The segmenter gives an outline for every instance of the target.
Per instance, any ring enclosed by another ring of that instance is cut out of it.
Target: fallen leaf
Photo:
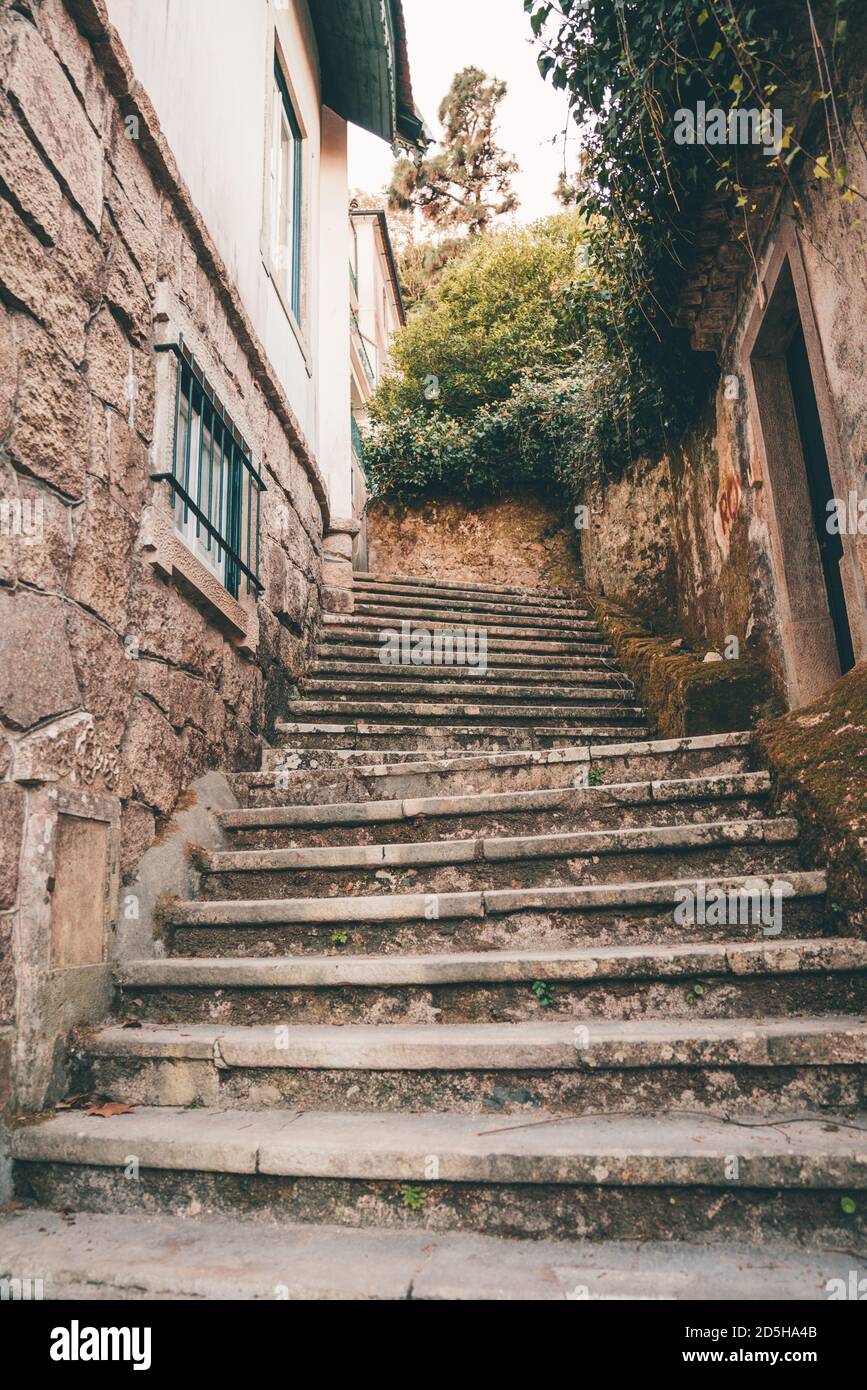
[[[128,1105],[118,1102],[109,1101],[101,1105],[94,1105],[85,1110],[85,1115],[106,1118],[110,1118],[116,1115],[130,1113],[134,1113],[134,1108]]]

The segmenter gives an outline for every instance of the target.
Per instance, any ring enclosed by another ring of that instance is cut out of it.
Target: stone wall
[[[368,510],[369,567],[375,573],[385,575],[421,575],[448,581],[466,580],[495,585],[571,589],[580,584],[576,532],[562,510],[531,497],[509,497],[474,504],[457,499],[431,499],[410,507],[378,502]]]
[[[786,631],[786,608],[781,591],[781,555],[787,540],[776,527],[764,441],[758,433],[755,400],[746,359],[751,324],[764,307],[764,283],[788,230],[797,226],[794,236],[815,324],[815,340],[825,379],[838,454],[836,495],[844,499],[850,490],[864,501],[867,446],[867,236],[858,200],[842,202],[839,190],[793,166],[794,192],[783,193],[764,242],[754,247],[758,274],[746,277],[723,335],[718,388],[703,417],[683,446],[661,460],[640,464],[621,480],[608,486],[593,507],[588,530],[582,534],[582,561],[589,588],[651,614],[661,609],[699,646],[721,649],[730,636],[769,670],[780,693],[792,704],[799,703],[792,684],[791,651],[799,639]],[[864,581],[867,577],[867,529],[845,540],[861,578],[861,594],[848,596],[857,656],[867,656],[863,606]],[[847,160],[848,178],[857,188],[867,188],[867,156],[853,133]],[[784,451],[776,445],[778,469],[789,466]],[[863,122],[863,92],[855,113]]]
[[[738,423],[731,419],[732,431],[716,422],[723,403],[717,402],[675,455],[635,465],[623,478],[607,486],[591,509],[588,528],[581,533],[581,556],[588,589],[633,608],[665,630],[675,627],[689,638],[696,650],[722,650],[730,637],[736,637],[743,655],[749,654],[768,670],[781,696],[785,687],[766,521],[762,518],[760,500],[744,488],[726,535],[719,524],[718,505],[724,479],[733,476],[732,456],[739,475],[744,457],[737,446]]]
[[[168,822],[188,784],[211,767],[250,767],[291,683],[308,661],[319,609],[320,554],[327,507],[322,479],[224,266],[181,181],[153,113],[98,0],[43,0],[29,4],[0,0],[0,580],[0,1107],[37,1108],[62,1085],[63,1037],[74,1024],[96,1017],[105,1006],[117,913],[136,909],[120,897],[122,883]],[[208,586],[173,534],[168,485],[150,476],[169,468],[176,369],[171,353],[154,353],[154,344],[176,342],[181,333],[241,430],[266,483],[261,512],[261,594],[232,601],[216,582]],[[78,892],[84,921],[71,921],[68,903]]]

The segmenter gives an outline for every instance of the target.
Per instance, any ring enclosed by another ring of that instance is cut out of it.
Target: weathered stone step
[[[658,826],[514,837],[490,837],[390,844],[239,851],[198,851],[197,867],[211,874],[275,871],[345,870],[452,865],[508,863],[529,860],[545,860],[619,854],[638,851],[683,850],[724,845],[761,845],[794,843],[799,835],[798,823],[790,817],[668,826]]]
[[[656,1299],[759,1301],[827,1300],[837,1286],[845,1292],[867,1274],[867,1264],[843,1253],[776,1242],[768,1245],[609,1242],[528,1240],[410,1228],[408,1211],[389,1228],[356,1229],[319,1224],[268,1226],[261,1222],[216,1216],[194,1220],[77,1211],[74,1224],[55,1211],[36,1208],[0,1217],[0,1276],[31,1279],[33,1270],[45,1271],[44,1297],[50,1300],[123,1299],[246,1301],[282,1299],[292,1301],[428,1300],[513,1301]]]
[[[462,589],[453,589],[447,594],[416,589],[409,594],[388,588],[369,588],[363,584],[353,585],[356,612],[370,606],[380,610],[395,607],[402,609],[441,609],[459,613],[464,609],[471,609],[478,613],[503,613],[531,617],[590,617],[589,610],[575,599],[548,599],[543,595],[472,594]]]
[[[568,622],[551,619],[506,623],[500,618],[477,621],[480,615],[451,615],[445,620],[442,615],[428,614],[423,617],[414,615],[408,620],[430,632],[466,632],[467,627],[484,628],[491,646],[500,645],[499,639],[523,643],[593,644],[608,648],[608,640],[592,620],[575,620]],[[350,615],[324,613],[320,637],[326,638],[339,634],[342,641],[348,636],[354,641],[366,636],[381,642],[383,630],[392,633],[396,630],[396,619],[383,614],[357,613]],[[398,620],[407,615],[396,614]]]
[[[313,824],[232,830],[229,845],[233,850],[330,847],[424,842],[437,839],[535,836],[544,833],[554,834],[708,823],[721,820],[751,820],[768,818],[774,813],[768,795],[760,792],[749,795],[679,801],[648,801],[623,804],[612,798],[604,802],[567,801],[561,809],[539,807],[507,812],[476,812],[468,816],[443,816],[432,825],[426,818],[318,826]]]
[[[573,641],[542,638],[537,640],[527,637],[495,637],[487,628],[487,653],[490,662],[508,664],[526,660],[528,656],[543,658],[554,664],[588,658],[597,663],[614,661],[613,649],[599,636],[592,633]],[[327,659],[336,658],[371,661],[377,658],[385,643],[383,631],[394,631],[386,624],[385,628],[324,629],[316,648],[317,656]],[[462,630],[441,625],[438,629],[441,633],[459,635]]]
[[[488,667],[527,669],[528,657],[532,657],[532,668],[581,670],[585,669],[608,668],[614,664],[612,649],[594,643],[543,643],[503,642],[487,646],[486,655]],[[316,656],[319,663],[348,663],[353,670],[363,664],[380,666],[380,654],[384,645],[378,635],[370,634],[366,640],[362,634],[350,642],[342,642],[338,635],[317,645]]]
[[[353,695],[330,699],[318,698],[288,700],[286,714],[298,722],[321,716],[363,716],[370,721],[403,722],[409,723],[442,718],[455,722],[497,721],[553,727],[579,719],[588,723],[603,723],[609,720],[616,721],[619,727],[628,726],[633,722],[645,727],[645,715],[637,703],[622,701],[601,703],[606,692],[596,692],[588,698],[592,703],[565,696],[549,703],[489,703],[480,695],[474,703],[465,703],[458,688],[453,699],[421,701],[405,698],[370,700]]]
[[[708,941],[787,939],[822,936],[831,931],[823,873],[789,872],[763,880],[751,873],[714,880],[679,877],[670,880],[555,887],[501,888],[449,893],[408,893],[345,897],[173,901],[163,906],[168,950],[174,955],[335,954],[345,947],[356,952],[448,952],[514,948],[558,949],[594,941],[600,944],[689,942],[699,934]],[[679,904],[689,903],[688,890],[696,911],[674,911]]]
[[[380,668],[378,680],[305,677],[302,688],[305,695],[335,699],[354,707],[356,698],[416,701],[430,699],[441,701],[452,699],[478,702],[485,708],[490,701],[513,701],[519,706],[530,701],[548,702],[562,712],[564,705],[582,707],[589,703],[610,702],[612,709],[630,711],[638,707],[630,682],[605,679],[594,683],[579,678],[575,682],[539,683],[494,678],[491,674],[481,677],[477,671],[456,676],[452,670],[441,674],[434,685],[428,677],[416,677],[415,673],[397,668]]]
[[[575,635],[588,631],[599,631],[595,621],[578,611],[567,615],[553,610],[534,612],[494,605],[476,604],[471,607],[438,604],[434,601],[409,605],[360,600],[355,603],[354,613],[359,619],[374,618],[383,619],[393,627],[405,620],[419,627],[429,628],[431,622],[485,629],[489,623],[506,632],[524,629],[537,634],[554,633],[567,633]]]
[[[348,895],[427,893],[559,885],[593,885],[684,877],[713,879],[755,873],[782,877],[801,869],[795,821],[753,820],[511,837],[406,842],[395,844],[196,853],[196,865],[201,871],[198,895],[202,900],[304,897],[329,897],[336,891]]]
[[[281,1104],[304,1110],[482,1113],[639,1114],[656,1109],[784,1119],[832,1110],[839,1114],[867,1110],[865,1067],[867,1028],[862,1016],[822,1014],[796,1018],[641,1018],[618,1021],[598,1017],[513,1023],[411,1024],[273,1024],[242,1027],[210,1022],[108,1027],[81,1040],[73,1082],[75,1092],[99,1091],[136,1106],[179,1105],[271,1110]]]
[[[589,780],[595,784],[619,783],[628,779],[681,780],[686,776],[734,775],[749,770],[753,756],[747,737],[741,743],[707,742],[689,740],[600,745],[585,744],[560,749],[474,754],[460,750],[449,756],[381,752],[381,761],[365,764],[361,751],[349,755],[343,750],[264,750],[262,772],[231,775],[231,785],[242,807],[276,805],[289,801],[304,804],[372,799],[413,798],[434,794],[460,795],[576,786]]]
[[[310,826],[370,825],[391,822],[416,822],[433,818],[463,818],[478,815],[572,811],[592,813],[611,807],[721,800],[769,794],[771,780],[766,772],[749,772],[732,775],[610,783],[595,786],[540,788],[535,790],[474,793],[456,796],[381,799],[351,803],[301,804],[246,808],[219,813],[218,820],[223,830],[232,832]]]
[[[538,595],[572,601],[583,594],[581,587],[535,589],[519,585],[502,585],[485,583],[475,580],[471,582],[435,579],[422,575],[405,576],[379,575],[368,572],[355,571],[354,581],[381,584],[390,588],[397,585],[408,586],[413,592],[420,586],[448,593],[457,589],[496,595],[514,595],[518,597]]]
[[[309,679],[315,680],[320,688],[330,678],[367,684],[385,680],[416,681],[420,684],[430,683],[489,680],[493,685],[550,685],[556,687],[586,684],[615,687],[622,690],[634,690],[632,683],[615,668],[584,658],[567,667],[562,665],[538,670],[529,670],[526,658],[522,664],[499,666],[491,664],[481,673],[478,667],[459,664],[429,665],[395,664],[379,661],[355,662],[318,660],[311,669],[311,677],[304,681],[305,688],[310,688]]]
[[[857,939],[823,938],[767,942],[687,943],[670,946],[585,946],[559,951],[498,951],[410,955],[359,955],[241,958],[174,957],[123,963],[116,968],[122,1014],[133,1022],[213,1022],[216,1015],[222,1024],[345,1023],[434,1023],[519,1022],[537,1018],[754,1017],[790,1017],[796,1014],[858,1013],[867,1001],[867,944]]]
[[[803,895],[784,901],[781,933],[770,912],[764,914],[768,925],[745,900],[737,900],[729,917],[709,921],[675,917],[674,904],[661,902],[518,910],[495,915],[356,922],[297,922],[281,926],[270,923],[171,925],[167,919],[163,948],[172,956],[219,957],[341,955],[347,951],[359,954],[424,954],[523,949],[546,950],[569,949],[592,941],[601,945],[690,943],[698,935],[707,943],[754,942],[781,938],[788,941],[835,936],[836,923],[825,897]]]
[[[422,599],[431,598],[448,602],[483,601],[512,606],[540,606],[558,609],[573,609],[577,606],[586,606],[586,600],[583,595],[564,596],[542,590],[496,590],[470,585],[455,585],[447,588],[436,584],[421,582],[417,584],[364,580],[355,576],[353,586],[355,595],[368,597],[376,595],[403,600],[408,597]]]
[[[813,939],[711,943],[695,941],[671,945],[587,945],[559,951],[495,951],[418,955],[225,958],[157,958],[118,962],[114,970],[119,984],[126,990],[161,988],[233,989],[312,988],[372,988],[549,982],[647,980],[722,977],[733,979],[765,975],[867,970],[867,942],[857,938],[830,937]]]
[[[235,780],[269,777],[279,768],[283,776],[323,780],[332,772],[372,780],[373,784],[389,785],[394,778],[480,775],[498,777],[526,772],[546,779],[545,785],[570,785],[582,765],[597,763],[599,773],[607,783],[625,780],[622,774],[682,777],[687,774],[724,775],[749,771],[752,759],[752,734],[748,732],[683,738],[596,745],[586,742],[554,749],[474,753],[465,749],[435,750],[426,758],[418,750],[294,750],[281,747],[263,749],[261,773],[236,774]],[[548,782],[549,778],[566,778],[564,783]]]
[[[142,1169],[173,1169],[295,1177],[407,1182],[564,1184],[588,1187],[728,1187],[732,1182],[730,1158],[738,1156],[737,1182],[745,1188],[857,1191],[867,1187],[867,1149],[859,1124],[841,1115],[838,1127],[819,1119],[743,1126],[708,1117],[661,1114],[641,1116],[538,1117],[533,1125],[499,1127],[471,1115],[326,1112],[186,1110],[147,1108],[96,1122],[73,1110],[16,1131],[12,1148],[17,1163],[54,1162],[125,1168],[134,1152]],[[785,1056],[793,1046],[783,1024],[766,1027]],[[243,1060],[233,1037],[227,1031],[220,1039],[220,1051]],[[842,1030],[848,1049],[860,1056],[864,1049],[853,1044],[854,1027]],[[660,1033],[678,1038],[683,1030],[665,1026]],[[340,1032],[345,1041],[353,1030]]]
[[[175,900],[165,906],[166,920],[176,926],[266,926],[270,925],[411,922],[478,918],[519,912],[559,910],[579,912],[646,905],[678,905],[685,887],[698,897],[715,888],[747,903],[758,894],[773,892],[784,905],[787,899],[823,897],[827,888],[824,871],[789,871],[779,879],[750,874],[714,879],[697,879],[686,875],[665,881],[616,882],[590,885],[567,884],[440,893],[385,893],[371,896],[217,900]]]
[[[560,747],[588,740],[598,741],[647,738],[649,731],[644,724],[626,726],[585,721],[544,725],[521,725],[509,722],[472,726],[441,719],[434,725],[417,723],[347,720],[345,710],[343,718],[315,721],[277,721],[276,734],[293,750],[357,751],[368,744],[381,750],[412,751],[451,750],[474,751],[543,749]]]

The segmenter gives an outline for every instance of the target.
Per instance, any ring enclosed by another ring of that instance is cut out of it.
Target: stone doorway
[[[831,397],[796,232],[791,223],[785,223],[762,286],[764,304],[755,313],[744,343],[744,362],[751,385],[752,414],[758,458],[753,480],[765,486],[783,646],[791,706],[799,708],[817,698],[863,655],[865,645],[863,588],[855,559],[855,537],[834,534],[827,526],[831,498],[845,499],[850,489],[840,452]]]

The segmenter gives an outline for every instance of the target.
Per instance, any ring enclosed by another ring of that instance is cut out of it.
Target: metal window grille
[[[259,580],[260,538],[260,499],[265,486],[244,439],[181,337],[177,343],[158,345],[156,351],[173,353],[177,361],[177,379],[171,472],[152,474],[155,481],[166,481],[172,490],[176,525],[205,562],[218,574],[230,594],[238,599],[242,578],[246,579],[247,593],[264,589]]]

